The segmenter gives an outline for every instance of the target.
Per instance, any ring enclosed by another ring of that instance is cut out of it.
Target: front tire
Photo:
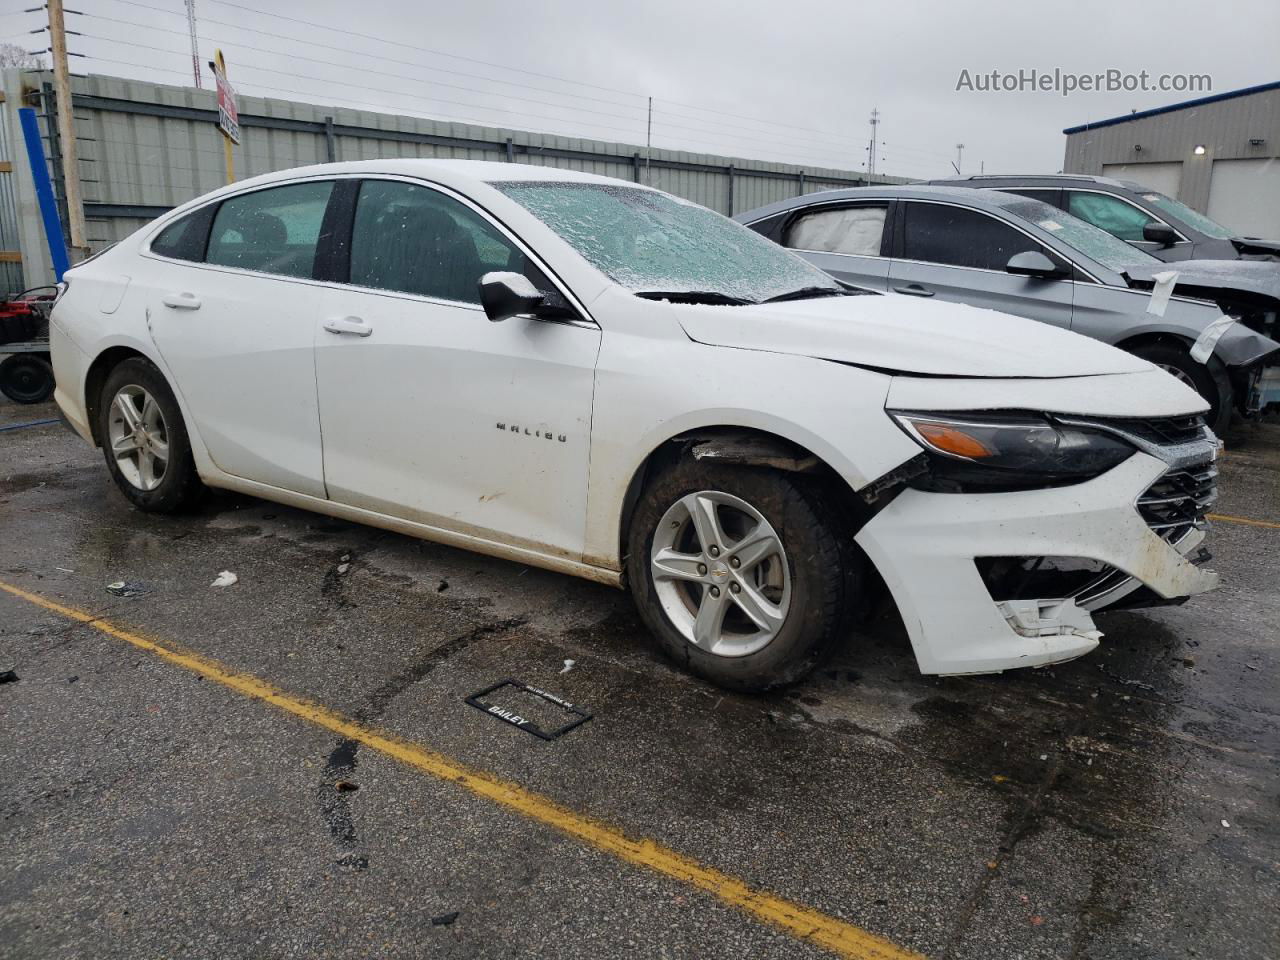
[[[814,490],[794,475],[760,468],[739,468],[685,461],[660,474],[643,493],[628,532],[627,580],[641,616],[666,654],[693,673],[717,685],[745,692],[758,692],[793,683],[804,677],[829,655],[840,638],[852,598],[863,584],[862,569],[850,537],[842,536],[841,525]]]
[[[163,375],[151,362],[138,356],[120,362],[107,377],[99,400],[97,434],[112,478],[123,494],[142,511],[158,513],[173,513],[190,507],[198,501],[204,489],[196,471],[184,422],[175,397]]]
[[[1131,352],[1163,369],[1193,389],[1211,405],[1205,421],[1218,437],[1224,437],[1231,423],[1234,392],[1225,367],[1219,359],[1211,356],[1205,365],[1191,358],[1188,348],[1169,343],[1153,343],[1139,346]]]

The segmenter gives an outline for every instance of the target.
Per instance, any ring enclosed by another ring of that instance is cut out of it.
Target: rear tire
[[[639,613],[665,653],[689,671],[723,688],[756,693],[797,682],[823,661],[840,641],[853,598],[864,588],[865,560],[807,478],[772,470],[684,461],[666,470],[651,482],[641,497],[628,534],[627,579]]]
[[[97,437],[102,446],[109,472],[122,493],[142,511],[157,513],[173,513],[189,508],[199,501],[204,490],[195,467],[183,418],[175,397],[163,375],[151,362],[137,356],[123,361],[108,373],[98,404]]]
[[[0,392],[15,402],[23,404],[36,404],[48,400],[55,391],[55,376],[49,361],[39,354],[12,354],[0,363]]]
[[[1206,422],[1218,437],[1223,437],[1230,426],[1233,406],[1234,392],[1224,364],[1217,358],[1211,356],[1207,364],[1200,363],[1191,358],[1188,348],[1169,343],[1153,343],[1139,346],[1131,352],[1163,369],[1194,389],[1210,404],[1210,409],[1206,415]]]

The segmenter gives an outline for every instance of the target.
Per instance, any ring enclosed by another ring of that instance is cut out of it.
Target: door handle
[[[324,322],[323,329],[331,333],[339,335],[353,335],[361,337],[368,337],[372,332],[372,328],[358,317],[350,316],[342,318],[334,319]]]
[[[905,286],[895,287],[893,289],[896,293],[913,296],[926,297],[931,297],[935,295],[934,291],[929,290],[918,284],[910,284]]]
[[[201,300],[193,294],[188,292],[181,293],[162,296],[162,302],[165,306],[176,309],[191,310],[195,310],[201,308]]]

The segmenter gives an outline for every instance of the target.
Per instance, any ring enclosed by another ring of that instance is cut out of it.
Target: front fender
[[[765,432],[803,447],[824,462],[856,490],[919,453],[919,449],[884,412],[889,376],[815,358],[696,344],[686,339],[634,336],[608,332],[602,340],[593,410],[586,544],[586,562],[618,570],[622,520],[628,488],[649,457],[671,439],[696,430],[725,427]]]

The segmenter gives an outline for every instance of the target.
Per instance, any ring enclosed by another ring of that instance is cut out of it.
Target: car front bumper
[[[1140,451],[1105,474],[1079,485],[1021,492],[962,494],[905,490],[865,525],[856,538],[886,581],[904,621],[921,671],[927,674],[981,673],[1063,662],[1094,650],[1101,636],[1087,610],[1070,597],[996,601],[988,589],[975,562],[980,557],[1062,557],[1101,562],[1132,577],[1131,589],[1143,584],[1162,599],[1182,598],[1215,588],[1218,575],[1194,565],[1188,557],[1204,536],[1198,527],[1169,540],[1154,531],[1138,510],[1137,500],[1170,470],[1170,463]]]

